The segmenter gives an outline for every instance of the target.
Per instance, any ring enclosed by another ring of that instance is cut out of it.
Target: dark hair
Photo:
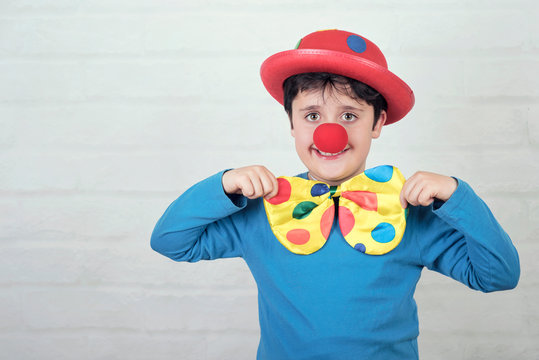
[[[285,80],[283,84],[284,96],[284,108],[289,117],[292,127],[292,102],[299,92],[316,89],[320,89],[324,92],[329,84],[335,91],[344,92],[349,96],[357,100],[361,99],[374,108],[374,118],[373,129],[378,120],[382,110],[387,110],[387,103],[383,96],[377,91],[368,85],[359,81],[345,76],[337,75],[332,73],[319,72],[303,73],[291,76]]]

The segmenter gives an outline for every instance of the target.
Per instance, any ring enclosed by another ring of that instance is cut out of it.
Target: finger
[[[408,202],[409,203],[414,206],[416,206],[420,205],[418,199],[419,193],[421,192],[421,188],[420,186],[416,186],[409,194],[407,198],[406,198]]]
[[[251,176],[250,179],[249,178],[253,190],[250,196],[246,196],[250,199],[254,199],[263,196],[263,186],[261,180],[259,176]]]
[[[416,206],[417,204],[415,200],[417,199],[414,196],[415,192],[417,192],[417,183],[416,179],[412,177],[405,184],[403,188],[402,195],[402,196],[407,203],[411,205]]]
[[[277,178],[274,176],[273,176],[269,179],[271,179],[273,187],[272,190],[267,196],[268,199],[275,197],[278,194],[279,190],[279,186]]]
[[[402,208],[405,209],[406,209],[408,204],[401,191],[400,198],[400,203]]]
[[[408,203],[406,199],[408,191],[409,188],[411,183],[410,180],[406,180],[401,190],[399,197],[402,209],[406,209],[408,205]]]
[[[269,171],[267,169],[263,168],[261,168],[259,176],[259,180],[262,186],[262,192],[264,196],[268,194],[268,193],[272,191],[273,187],[270,177]]]
[[[417,200],[420,205],[425,206],[429,206],[434,200],[434,196],[431,189],[428,187],[424,187],[418,195]]]
[[[264,195],[266,199],[269,199],[277,195],[278,191],[278,182],[276,177],[267,169],[265,169],[266,175],[263,179],[264,191]]]
[[[254,195],[255,191],[254,187],[249,177],[248,176],[244,176],[238,181],[238,185],[237,185],[240,190],[241,194],[246,197],[249,198]]]

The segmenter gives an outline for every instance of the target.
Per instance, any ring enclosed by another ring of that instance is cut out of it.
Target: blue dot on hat
[[[387,243],[391,241],[395,238],[395,234],[396,234],[394,226],[388,223],[383,222],[378,225],[377,225],[375,229],[371,231],[371,235],[374,240],[381,243]]]
[[[328,193],[330,189],[329,189],[328,185],[322,183],[318,183],[314,185],[313,185],[311,189],[311,196],[313,196],[313,197],[322,195]]]
[[[364,52],[366,49],[367,45],[364,39],[357,35],[350,35],[347,39],[347,44],[349,48],[355,52],[360,53]]]
[[[388,182],[392,178],[393,174],[393,167],[389,165],[381,165],[383,166],[378,166],[364,171],[364,174],[370,179],[374,181],[384,183],[384,182]]]

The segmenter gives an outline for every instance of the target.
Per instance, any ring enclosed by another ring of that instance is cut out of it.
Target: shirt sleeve
[[[195,262],[201,260],[209,260],[219,258],[238,257],[242,256],[241,232],[231,216],[247,206],[247,199],[240,195],[233,195],[229,196],[224,192],[221,181],[224,170],[191,187],[170,205],[158,221],[151,236],[151,246],[153,250],[176,261],[182,261]]]
[[[458,188],[446,203],[438,201],[428,207],[417,208],[418,212],[416,228],[421,230],[415,233],[423,265],[430,269],[451,277],[463,283],[473,289],[488,292],[511,289],[517,286],[520,275],[520,266],[518,254],[509,237],[496,220],[487,206],[474,192],[468,184],[458,178]]]

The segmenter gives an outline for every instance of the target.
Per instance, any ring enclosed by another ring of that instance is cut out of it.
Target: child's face
[[[309,175],[313,178],[327,183],[331,185],[337,185],[363,172],[364,170],[372,139],[379,137],[383,125],[386,119],[386,112],[382,111],[380,119],[373,130],[374,114],[374,107],[361,100],[356,100],[347,95],[345,91],[337,91],[329,86],[322,95],[322,89],[309,91],[299,92],[292,103],[292,120],[293,128],[291,132],[295,140],[296,150],[300,158],[309,170]],[[316,148],[313,142],[313,134],[317,126],[324,123],[337,123],[343,126],[348,134],[348,142],[343,152],[330,156],[325,156]]]

